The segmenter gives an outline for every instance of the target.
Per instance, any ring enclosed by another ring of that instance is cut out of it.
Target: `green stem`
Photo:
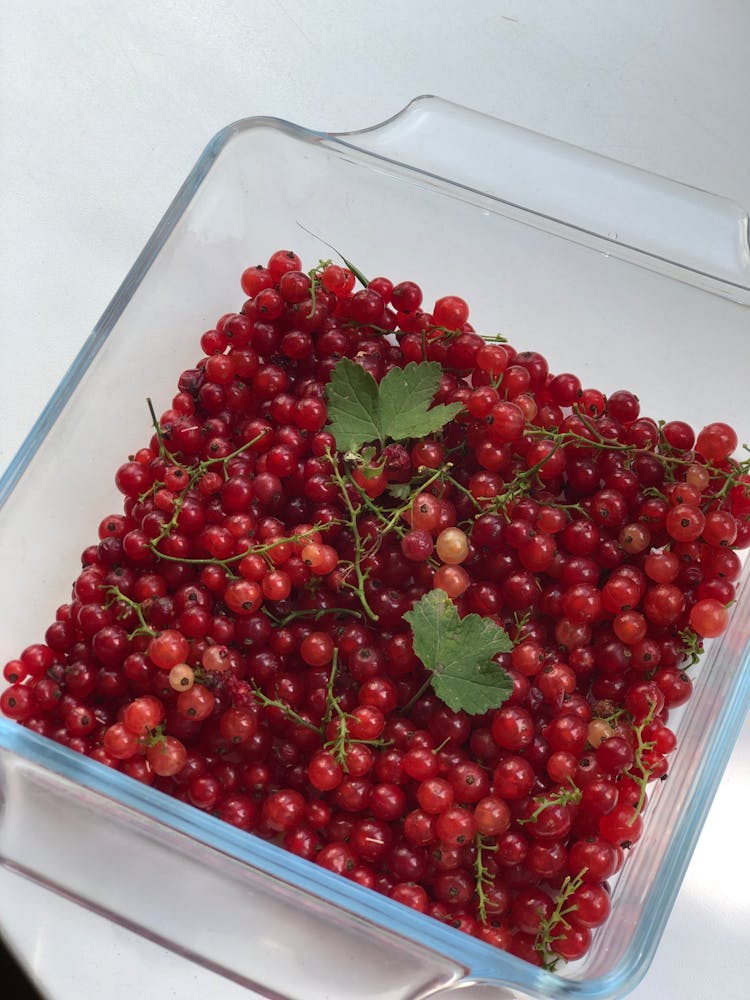
[[[432,473],[425,482],[416,487],[404,504],[389,513],[389,516],[373,502],[363,489],[352,477],[351,473],[347,473],[349,480],[359,493],[362,499],[364,506],[378,517],[383,527],[382,535],[395,531],[402,537],[408,532],[399,523],[414,501],[415,495],[424,491],[434,482],[442,477],[445,469],[441,468]],[[378,538],[378,547],[381,542]],[[373,553],[368,551],[368,555]]]
[[[274,699],[267,697],[256,684],[252,682],[252,690],[257,701],[264,707],[272,707],[277,709],[292,721],[322,736],[323,734],[322,727],[315,726],[314,724],[300,715],[290,706],[279,699]]]
[[[632,767],[627,773],[639,786],[640,792],[638,801],[635,806],[632,817],[628,821],[628,825],[633,825],[636,819],[641,813],[646,801],[647,787],[652,772],[645,764],[643,758],[645,753],[651,750],[655,745],[653,741],[643,741],[643,732],[645,727],[651,723],[655,715],[656,703],[652,701],[650,710],[640,724],[632,726],[636,737],[636,746],[634,752],[634,761]]]
[[[328,615],[348,615],[361,619],[362,613],[354,609],[334,607],[333,608],[303,609],[292,611],[282,618],[278,618],[271,613],[264,605],[261,609],[273,623],[277,628],[281,628],[298,619],[309,618],[315,621]]]
[[[566,919],[567,915],[576,909],[576,905],[566,905],[571,896],[583,885],[583,880],[588,868],[584,867],[575,877],[567,876],[563,882],[555,901],[555,908],[548,919],[541,921],[535,940],[535,948],[542,957],[544,966],[548,971],[553,971],[557,964],[558,958],[554,956],[553,944],[561,935],[555,935],[554,931],[560,927],[569,928],[570,924]]]
[[[673,466],[688,467],[696,463],[695,457],[682,458],[676,455],[666,454],[647,448],[639,448],[611,439],[604,438],[591,420],[576,408],[576,415],[593,436],[594,440],[573,431],[556,431],[549,429],[526,426],[525,436],[549,438],[562,447],[569,444],[581,448],[623,452],[633,457],[647,456],[658,458],[666,468]],[[717,469],[709,462],[704,466],[709,473],[718,473],[724,477],[723,490],[739,483],[741,476],[750,471],[750,459],[742,462],[729,459],[733,471]]]
[[[417,702],[426,692],[429,688],[431,684],[433,676],[431,671],[417,691],[400,710],[400,714],[408,714]]]
[[[326,689],[326,707],[323,722],[324,727],[330,720],[335,706],[341,715],[340,707],[334,696],[334,686],[338,664],[338,649],[334,648],[330,671]]]
[[[692,628],[688,627],[678,632],[678,636],[682,641],[682,651],[683,655],[690,658],[690,662],[684,666],[684,670],[698,663],[703,651],[703,643],[701,638]]]
[[[483,512],[484,509],[481,504],[472,493],[452,476],[446,473],[443,479],[448,482],[456,489],[468,497],[472,502],[477,510]]]
[[[159,443],[160,457],[169,457],[171,460],[171,456],[166,447],[163,438],[163,432],[159,423],[151,398],[147,396],[146,401],[147,405],[155,432]]]
[[[345,265],[355,276],[365,288],[369,285],[368,281],[359,269],[344,257],[338,249],[298,221],[297,224],[306,232],[334,251],[338,255]]]
[[[520,616],[518,612],[514,612],[513,623],[514,634],[511,638],[514,646],[518,644],[522,631],[531,619],[531,612],[527,610]]]
[[[338,650],[334,648],[331,668],[326,689],[326,708],[321,727],[325,736],[325,729],[335,714],[338,723],[334,737],[323,744],[324,748],[332,754],[341,766],[345,773],[348,773],[347,755],[351,744],[357,744],[380,747],[385,745],[389,742],[379,737],[372,739],[360,739],[351,737],[348,725],[348,715],[342,708],[339,701],[334,692],[334,688],[338,664]]]
[[[348,512],[349,516],[348,522],[353,534],[355,549],[355,558],[352,565],[357,579],[357,586],[352,589],[357,593],[365,613],[374,621],[378,621],[378,616],[370,606],[364,591],[366,575],[362,570],[361,563],[363,556],[363,550],[362,539],[358,527],[357,514],[349,497],[346,483],[338,469],[335,459],[328,449],[327,455],[331,464],[332,474]]]
[[[315,312],[317,293],[320,280],[320,273],[333,262],[330,260],[320,260],[318,264],[308,272],[311,284],[310,291],[311,305],[310,310],[306,318],[310,319],[314,316]]]
[[[364,275],[359,268],[337,251],[346,267],[353,273],[355,277],[366,289],[369,285],[369,280]]]
[[[594,435],[597,441],[603,444],[607,444],[607,441],[598,429],[583,411],[575,404],[572,409],[577,416],[588,430]]]
[[[569,777],[570,789],[562,788],[555,792],[548,795],[538,795],[532,800],[537,804],[534,812],[527,818],[518,820],[519,825],[536,822],[543,811],[550,805],[561,805],[576,804],[580,802],[582,794],[581,790]]]
[[[476,856],[474,865],[475,883],[475,891],[477,899],[477,913],[482,924],[488,924],[486,887],[494,884],[489,870],[484,863],[484,851],[497,851],[497,846],[489,844],[481,834],[477,833],[475,839]]]
[[[215,565],[224,567],[232,578],[236,578],[236,574],[232,573],[230,567],[235,563],[250,555],[266,555],[268,551],[280,545],[287,543],[295,544],[316,533],[324,531],[332,524],[340,522],[331,521],[324,524],[317,524],[309,529],[291,536],[274,539],[267,543],[251,547],[244,551],[223,559],[208,557],[185,558],[169,555],[155,549],[155,545],[167,535],[162,534],[151,542],[151,547],[159,559],[196,565]]]
[[[199,461],[196,466],[185,466],[178,462],[172,454],[164,447],[160,427],[157,432],[160,444],[160,454],[174,464],[188,473],[188,482],[175,499],[174,509],[171,519],[163,525],[158,535],[150,541],[149,546],[154,554],[161,558],[171,559],[171,561],[186,562],[190,561],[164,555],[158,551],[158,545],[164,538],[168,537],[176,526],[182,508],[187,498],[188,492],[203,475],[215,464],[221,462],[225,476],[227,471],[227,463],[254,445],[265,435],[263,431],[228,455],[220,458],[212,458]],[[156,417],[151,400],[146,399],[153,418],[156,422]],[[222,562],[215,560],[208,560],[208,562]]]
[[[111,586],[106,589],[106,593],[112,597],[112,601],[107,606],[115,602],[119,602],[125,605],[133,611],[138,619],[139,623],[139,627],[129,634],[128,638],[131,640],[138,635],[143,634],[151,636],[155,636],[157,632],[149,626],[144,617],[141,604],[133,600],[127,596],[116,586]]]
[[[350,741],[347,721],[347,717],[334,693],[334,686],[338,663],[337,652],[335,648],[326,691],[326,711],[324,717],[324,731],[334,714],[337,716],[338,724],[335,736],[324,745],[330,751],[346,773],[348,773],[347,756],[347,748]]]

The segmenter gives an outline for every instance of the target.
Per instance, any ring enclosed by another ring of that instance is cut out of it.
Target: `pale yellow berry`
[[[172,688],[177,691],[187,691],[193,686],[195,679],[193,670],[188,664],[180,663],[171,668],[168,677],[169,683]]]
[[[710,475],[708,471],[704,466],[697,464],[693,464],[688,466],[685,472],[685,481],[700,492],[703,492],[708,486],[710,479]]]
[[[436,540],[436,552],[441,561],[448,565],[458,565],[466,559],[469,551],[468,538],[460,528],[450,527],[442,530]]]
[[[589,724],[587,741],[592,747],[596,748],[605,740],[614,735],[614,731],[612,727],[606,720],[594,718]]]
[[[532,395],[528,393],[522,393],[513,398],[513,402],[521,408],[524,414],[526,421],[530,422],[534,420],[538,413],[538,404]]]

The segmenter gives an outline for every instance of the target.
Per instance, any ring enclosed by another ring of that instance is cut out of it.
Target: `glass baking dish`
[[[364,132],[332,136],[266,117],[244,120],[224,128],[209,144],[0,482],[0,606],[3,610],[2,660],[40,638],[67,592],[100,517],[121,507],[113,469],[151,436],[145,397],[166,408],[179,371],[194,364],[196,338],[227,310],[239,307],[238,276],[243,268],[288,245],[310,260],[329,255],[317,234],[367,271],[420,281],[428,297],[451,291],[468,299],[477,329],[505,333],[517,347],[541,350],[554,370],[574,371],[607,393],[626,386],[638,392],[644,413],[702,424],[723,419],[747,435],[750,419],[745,393],[750,361],[750,256],[747,214],[735,204],[433,98],[419,98],[393,119]],[[330,873],[0,718],[0,862],[267,996],[313,1000],[332,998],[616,998],[632,989],[648,968],[744,715],[750,690],[750,593],[745,579],[727,632],[711,645],[699,669],[699,684],[678,725],[679,746],[669,777],[653,794],[644,836],[613,889],[613,913],[585,960],[554,973],[534,967]]]

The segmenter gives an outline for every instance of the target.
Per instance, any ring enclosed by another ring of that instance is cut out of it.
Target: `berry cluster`
[[[680,420],[659,423],[641,416],[636,395],[585,388],[574,374],[551,374],[544,356],[474,332],[465,300],[447,295],[423,312],[421,289],[325,261],[305,274],[296,253],[281,251],[241,275],[247,302],[201,336],[202,358],[181,376],[171,407],[157,419],[150,442],[116,470],[125,509],[100,521],[97,542],[83,551],[81,572],[44,639],[5,665],[0,709],[21,724],[318,864],[538,965],[581,958],[611,909],[608,883],[641,836],[650,783],[665,777],[676,740],[668,715],[691,696],[690,667],[704,641],[723,632],[742,564],[735,550],[750,546],[750,465],[733,460],[738,436],[722,422],[695,432]],[[461,625],[474,615],[497,626],[494,640],[468,628],[451,689],[445,683],[450,662],[427,663],[414,611],[437,589]],[[474,714],[468,697],[490,667],[501,677],[491,709]]]

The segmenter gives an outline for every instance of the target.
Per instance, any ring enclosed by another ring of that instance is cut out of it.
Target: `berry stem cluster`
[[[576,905],[570,903],[570,899],[582,886],[588,869],[584,867],[574,876],[566,876],[554,901],[554,909],[549,917],[541,920],[535,941],[535,948],[542,957],[544,967],[553,972],[559,963],[559,958],[555,952],[555,942],[560,940],[562,930],[569,930],[571,925],[567,918],[572,913],[576,912]]]

